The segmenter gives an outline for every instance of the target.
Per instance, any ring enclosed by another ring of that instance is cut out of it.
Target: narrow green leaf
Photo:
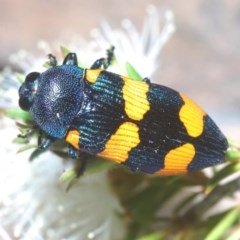
[[[32,122],[33,121],[32,118],[31,114],[28,112],[22,110],[18,108],[14,109],[10,109],[5,111],[6,116],[7,116],[13,119],[20,120],[28,122]]]
[[[236,207],[227,212],[226,214],[218,223],[209,233],[206,237],[205,240],[217,240],[222,238],[222,237],[226,232],[234,223],[239,217],[240,212],[240,208],[238,207]]]
[[[27,130],[33,126],[31,126],[20,122],[16,122],[17,127],[21,129],[19,130],[23,130],[24,133],[26,129]]]
[[[27,138],[18,137],[14,139],[13,138],[13,143],[21,144],[25,144],[29,143],[29,139]]]
[[[37,148],[37,145],[35,144],[29,144],[31,145],[27,145],[20,148],[20,149],[16,152],[19,153],[26,151],[30,149]]]
[[[178,204],[175,207],[174,212],[173,210],[174,214],[178,214],[187,206],[196,198],[198,197],[198,194],[194,192],[194,193],[191,194],[185,198],[179,200]]]
[[[240,151],[236,150],[231,150],[231,149],[227,151],[225,155],[227,160],[231,160],[229,161],[233,160],[240,159]]]
[[[64,58],[65,57],[70,53],[70,50],[65,47],[61,46],[61,48],[60,46],[61,52]]]
[[[76,173],[75,169],[70,169],[66,171],[61,175],[60,179],[60,183],[63,184],[67,183],[65,184],[67,184],[66,188],[66,192],[67,192],[78,182],[79,178],[78,179]]]
[[[66,170],[61,176],[60,179],[60,183],[66,183],[64,182],[70,181],[75,178],[76,178],[76,173],[75,169],[68,169],[70,170]]]
[[[229,234],[229,236],[224,240],[239,240],[240,238],[240,225],[239,225],[232,231],[233,232]]]
[[[18,81],[22,84],[25,80],[25,75],[22,73],[16,72],[14,73]]]
[[[239,142],[238,142],[228,139],[229,147],[228,151],[227,149],[225,156],[226,154],[226,159],[231,161],[232,160],[240,159],[240,146]]]
[[[209,184],[208,182],[206,189],[206,192],[210,192],[220,181],[236,172],[240,171],[240,163],[232,163],[225,166],[225,167],[215,173],[213,177],[209,180]]]
[[[164,208],[166,201],[167,203],[170,199],[178,194],[181,189],[181,187],[179,187],[174,184],[164,187],[164,186],[160,180],[159,182],[155,182],[155,184],[150,184],[143,189],[142,191],[138,192],[125,201],[125,206],[127,210],[128,211],[129,211],[133,219],[141,225],[146,226],[152,224],[155,218],[155,214],[159,209]],[[150,196],[155,196],[153,197],[148,197]]]
[[[200,219],[203,214],[205,213],[216,204],[225,196],[229,196],[239,189],[240,183],[240,179],[238,178],[235,179],[223,185],[219,185],[217,186],[208,194],[206,196],[202,201],[192,207],[184,214],[186,218],[196,218]]]
[[[227,139],[228,141],[229,146],[230,150],[231,148],[240,149],[240,143],[235,141],[231,139]]]
[[[141,80],[143,79],[133,66],[128,62],[126,64],[126,69],[128,76],[129,77],[136,80]]]
[[[137,240],[159,240],[166,239],[166,236],[164,232],[155,232],[157,233],[152,233],[142,237]]]

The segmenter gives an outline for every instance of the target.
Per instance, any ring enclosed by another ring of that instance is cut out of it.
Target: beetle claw
[[[63,62],[63,65],[73,65],[78,66],[78,63],[76,53],[69,53],[65,58]]]

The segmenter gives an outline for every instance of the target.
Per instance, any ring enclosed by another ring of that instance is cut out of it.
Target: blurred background
[[[239,46],[240,38],[240,2],[236,0],[231,1],[223,0],[204,0],[186,1],[164,0],[131,0],[125,1],[115,0],[89,1],[65,0],[43,0],[39,1],[29,0],[22,0],[14,1],[0,0],[0,41],[1,45],[0,68],[8,64],[10,55],[22,49],[34,53],[38,51],[37,42],[42,39],[51,43],[55,41],[70,42],[74,36],[80,35],[86,39],[90,39],[90,33],[93,28],[99,27],[103,20],[108,21],[112,27],[120,27],[122,19],[129,18],[140,29],[146,12],[146,8],[150,3],[161,9],[170,8],[175,16],[176,31],[173,36],[163,49],[161,57],[161,65],[151,81],[169,86],[183,92],[192,98],[208,111],[227,135],[236,140],[240,138],[240,83],[239,79],[240,73],[239,63],[240,57],[240,50]]]

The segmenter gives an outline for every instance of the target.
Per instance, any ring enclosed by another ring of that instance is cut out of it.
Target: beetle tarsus
[[[90,155],[84,152],[78,151],[78,155],[77,162],[75,166],[76,176],[77,178],[83,175],[85,171],[87,164],[87,163],[89,159]]]
[[[89,68],[93,70],[94,69],[98,69],[102,68],[106,70],[111,64],[114,56],[114,47],[112,46],[111,48],[107,50],[107,57],[105,58],[101,58],[95,61],[91,67]]]
[[[105,69],[106,69],[110,66],[113,60],[114,56],[114,51],[115,47],[113,46],[111,46],[110,49],[107,49],[107,56],[105,66],[106,64]]]
[[[145,77],[144,79],[143,77],[143,81],[150,84],[151,83],[149,78]]]
[[[38,137],[38,148],[42,150],[45,150],[49,148],[51,144],[55,141],[55,138],[52,137],[48,135],[43,135],[43,134],[41,131]]]
[[[73,159],[78,159],[79,157],[79,150],[77,150],[72,146],[69,144],[68,147],[68,156]]]
[[[48,63],[50,67],[56,67],[57,65],[57,60],[55,56],[51,54],[48,54],[49,63],[48,61]]]
[[[76,53],[69,53],[65,58],[63,62],[63,65],[71,65],[78,66],[78,62]]]
[[[101,68],[104,64],[105,59],[103,58],[101,58],[97,60],[92,64],[93,65],[89,68],[91,69],[94,70],[92,69],[97,69]]]

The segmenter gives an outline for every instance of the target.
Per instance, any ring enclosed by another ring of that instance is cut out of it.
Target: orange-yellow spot
[[[145,113],[150,109],[150,105],[147,99],[147,93],[149,90],[149,84],[146,83],[142,81],[136,81],[126,77],[122,77],[124,84],[122,91],[123,91],[123,98],[125,102],[125,111],[129,118],[130,118],[134,120],[139,120],[143,119]]]
[[[183,123],[189,135],[193,137],[197,137],[201,135],[203,131],[204,125],[203,118],[206,114],[200,107],[187,97],[182,94],[180,94],[184,102],[184,104],[180,110],[179,115],[180,119]]]
[[[97,80],[102,71],[102,69],[88,69],[87,71],[86,69],[85,76],[86,80],[91,83],[95,83]]]
[[[164,168],[158,171],[157,173],[163,175],[173,175],[182,174],[187,172],[187,168],[193,159],[195,155],[195,149],[193,145],[189,143],[187,143],[170,151],[169,152],[165,157],[164,162]]]
[[[76,130],[70,130],[67,135],[65,139],[66,141],[67,142],[73,146],[77,149],[79,149],[79,145],[80,133]]]
[[[137,125],[131,122],[124,122],[111,137],[106,144],[105,147],[104,151],[103,151],[97,155],[115,162],[120,163],[126,161],[128,157],[128,154],[130,150],[138,145],[140,141],[139,136],[139,132],[138,134],[139,129]]]

